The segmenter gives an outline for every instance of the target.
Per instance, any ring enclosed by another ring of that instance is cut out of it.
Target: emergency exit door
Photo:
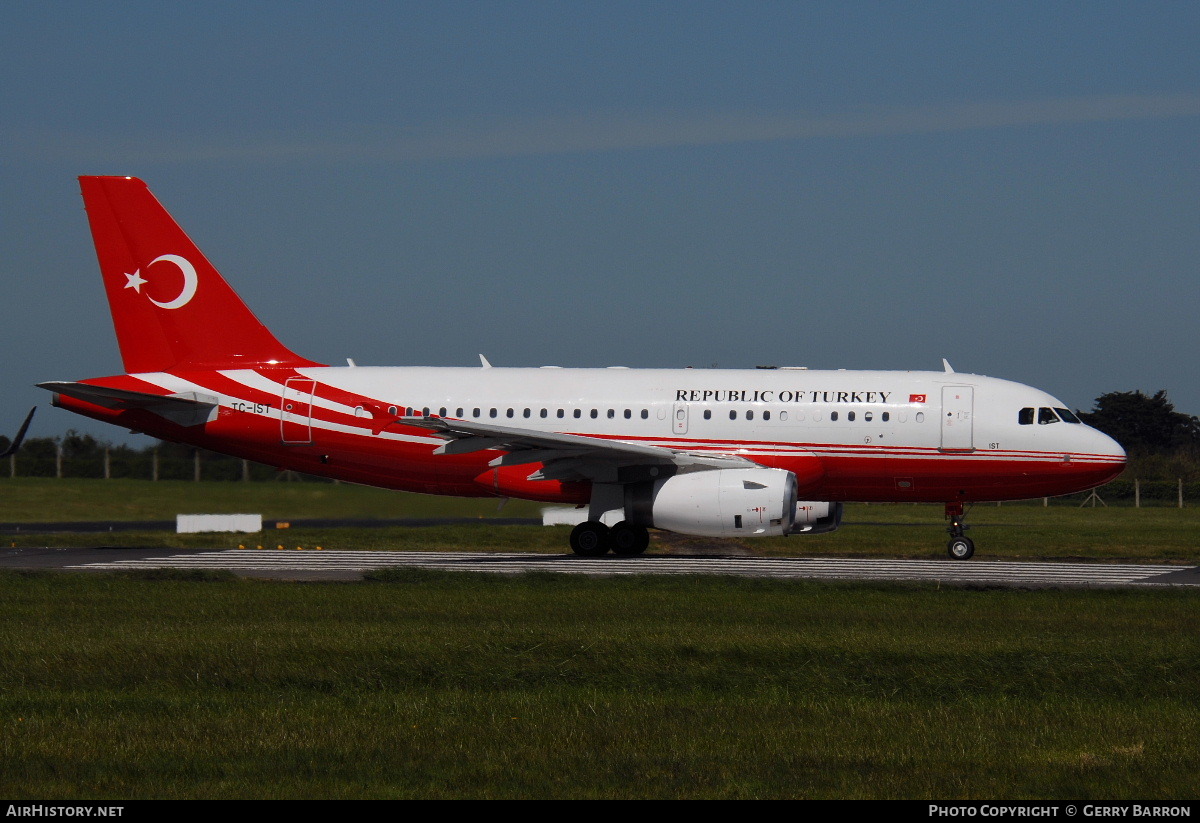
[[[689,409],[687,404],[675,404],[673,410],[673,424],[672,429],[674,434],[686,434],[688,430],[688,425]]]

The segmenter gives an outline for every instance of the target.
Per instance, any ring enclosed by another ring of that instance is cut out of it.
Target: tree
[[[1200,418],[1175,411],[1164,390],[1160,390],[1151,397],[1140,391],[1129,392],[1110,392],[1097,398],[1092,412],[1078,414],[1084,422],[1113,437],[1130,453],[1161,453],[1173,451],[1200,449]]]

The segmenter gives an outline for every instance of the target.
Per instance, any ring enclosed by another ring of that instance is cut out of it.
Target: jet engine
[[[758,468],[754,469],[721,469],[680,474],[627,488],[626,517],[635,522],[678,533],[713,537],[786,535],[793,529],[797,497],[797,483],[794,473],[779,469]]]
[[[843,506],[841,502],[833,503],[825,501],[797,501],[795,509],[794,524],[789,534],[821,534],[835,531],[840,525],[843,513]]]

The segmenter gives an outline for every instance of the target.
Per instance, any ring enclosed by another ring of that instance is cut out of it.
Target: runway
[[[242,576],[302,580],[356,580],[369,570],[398,567],[512,574],[539,572],[609,576],[646,574],[663,575],[726,575],[761,578],[878,581],[920,581],[949,585],[1015,587],[1091,587],[1200,586],[1200,567],[1139,564],[1115,564],[1050,562],[848,559],[842,558],[648,555],[634,558],[614,557],[593,558],[527,553],[336,551],[255,549],[210,551],[185,551],[136,549],[25,549],[0,552],[0,567],[33,568],[57,568],[81,571],[180,569],[229,570]]]

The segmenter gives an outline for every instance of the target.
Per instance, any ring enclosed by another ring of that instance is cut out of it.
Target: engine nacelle
[[[713,537],[785,535],[793,529],[798,489],[795,475],[787,470],[761,468],[757,469],[723,469],[680,474],[649,483],[634,492],[626,513],[643,524],[678,533]]]
[[[825,501],[797,501],[795,508],[794,524],[790,534],[821,534],[831,532],[837,529],[840,525],[843,513],[843,506],[841,502],[833,503]]]

